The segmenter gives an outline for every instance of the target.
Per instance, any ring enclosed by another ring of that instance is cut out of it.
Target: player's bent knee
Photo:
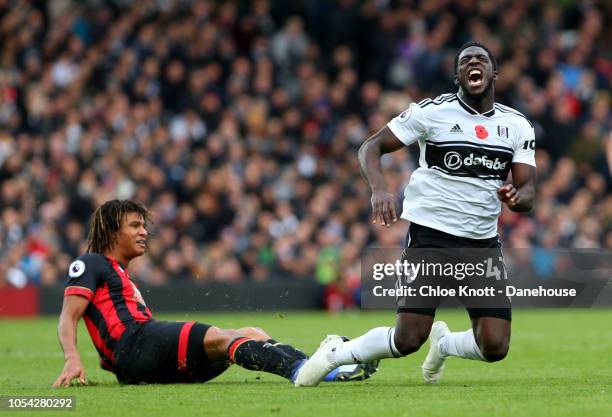
[[[212,343],[221,343],[225,341],[230,341],[234,338],[242,336],[236,330],[230,329],[222,329],[215,326],[211,326],[208,330],[205,336],[205,340]]]
[[[509,349],[508,343],[504,343],[500,342],[501,343],[497,343],[491,344],[492,343],[484,344],[481,348],[481,352],[485,358],[489,362],[495,362],[503,360],[507,356]]]
[[[252,339],[264,341],[271,339],[271,337],[262,329],[258,327],[246,327],[235,330],[243,336],[248,337]]]
[[[219,339],[223,342],[229,345],[232,341],[236,339],[241,337],[245,337],[245,335],[244,335],[237,330],[231,329],[219,329],[220,331],[219,335]]]
[[[507,351],[482,351],[483,355],[488,362],[495,362],[503,360],[507,355]]]
[[[394,340],[395,346],[398,351],[404,356],[408,355],[412,353],[417,352],[427,339],[427,335],[423,336],[419,335],[403,335],[396,332]]]
[[[229,346],[232,341],[243,336],[235,330],[229,329],[221,329],[212,325],[206,333],[203,340],[204,348],[208,356],[212,360],[221,360],[226,358]]]

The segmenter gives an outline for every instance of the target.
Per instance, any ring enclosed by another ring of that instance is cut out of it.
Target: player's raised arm
[[[373,213],[372,214],[372,220],[375,225],[378,221],[383,226],[389,227],[391,222],[397,222],[397,215],[395,209],[395,196],[387,190],[382,173],[380,158],[383,154],[393,152],[404,146],[402,142],[395,136],[388,126],[385,126],[365,141],[359,149],[358,156],[362,174],[370,186],[372,193],[371,201]]]
[[[78,322],[83,315],[89,303],[87,298],[77,295],[66,295],[64,299],[63,305],[58,324],[58,336],[60,344],[64,352],[65,364],[61,373],[54,383],[52,387],[69,387],[73,379],[78,379],[79,384],[87,384],[85,370],[80,357],[77,346],[77,326]]]

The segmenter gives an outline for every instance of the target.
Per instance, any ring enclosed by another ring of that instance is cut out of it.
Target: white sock
[[[340,348],[336,350],[334,360],[340,365],[369,362],[376,359],[395,358],[402,356],[395,346],[394,339],[395,329],[392,327],[378,327],[371,330],[359,337],[344,343]]]
[[[484,361],[486,361],[477,344],[472,329],[462,332],[454,332],[446,335],[441,338],[438,346],[440,351],[443,356],[454,356],[469,359]]]

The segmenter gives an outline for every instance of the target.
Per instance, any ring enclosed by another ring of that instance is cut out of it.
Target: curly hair
[[[113,246],[116,234],[119,230],[125,215],[129,213],[137,213],[142,216],[146,224],[150,223],[150,216],[151,214],[145,206],[139,203],[129,200],[118,200],[114,199],[106,202],[96,209],[91,217],[87,241],[88,241],[88,252],[101,253],[109,249]]]

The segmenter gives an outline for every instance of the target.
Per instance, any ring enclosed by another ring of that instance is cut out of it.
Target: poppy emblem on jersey
[[[77,278],[81,276],[85,271],[85,266],[84,262],[80,260],[77,260],[70,264],[69,269],[69,277],[72,278]]]
[[[481,125],[476,125],[475,127],[475,131],[477,138],[481,139],[485,139],[487,138],[489,134],[485,127]]]

